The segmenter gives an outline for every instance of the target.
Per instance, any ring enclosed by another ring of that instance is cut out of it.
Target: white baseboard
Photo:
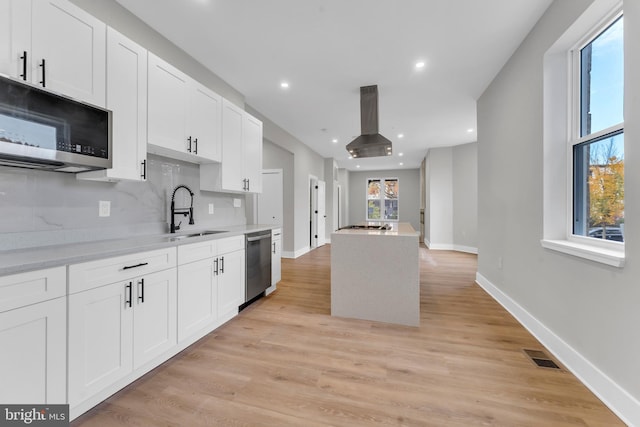
[[[446,250],[477,254],[479,250],[475,247],[466,246],[462,245],[450,244],[442,244],[432,243],[428,240],[424,238],[424,243],[428,249],[433,250]]]
[[[287,251],[283,251],[282,253],[282,257],[285,258],[294,259],[299,257],[309,252],[310,251],[310,247],[308,245],[307,247],[294,251],[296,252]]]
[[[640,402],[636,399],[583,356],[507,295],[487,279],[481,273],[476,273],[476,282],[511,314],[533,335],[568,369],[626,424],[630,426],[640,426]]]
[[[474,254],[478,254],[478,250],[477,247],[473,247],[461,245],[453,245],[455,251],[469,253]]]

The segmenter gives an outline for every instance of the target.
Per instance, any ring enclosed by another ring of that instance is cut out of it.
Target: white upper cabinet
[[[78,179],[109,181],[117,181],[121,180],[140,181],[146,180],[147,125],[147,50],[127,38],[109,26],[107,30],[107,90],[106,107],[111,110],[113,115],[112,142],[112,150],[113,168],[75,174]]]
[[[81,9],[66,0],[0,0],[0,20],[2,36],[0,44],[0,71],[9,75],[95,105],[105,107],[105,49],[106,25]]]
[[[221,164],[202,165],[200,169],[201,190],[236,192],[247,192],[258,193],[262,191],[262,122],[227,100],[223,98],[222,105],[222,160]]]
[[[195,81],[179,70],[153,54],[149,52],[148,87],[148,152],[196,163],[219,161],[221,97]]]
[[[187,128],[192,140],[196,154],[208,160],[219,162],[221,159],[221,119],[222,97],[199,83],[192,80],[189,95],[189,110],[187,118]]]

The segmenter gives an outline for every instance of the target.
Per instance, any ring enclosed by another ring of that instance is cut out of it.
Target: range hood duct
[[[377,85],[360,87],[361,135],[356,138],[346,146],[347,151],[355,158],[369,157],[388,156],[392,154],[392,145],[391,141],[379,134],[378,119],[378,90]]]

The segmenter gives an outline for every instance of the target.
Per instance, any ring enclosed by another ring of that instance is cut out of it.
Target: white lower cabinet
[[[281,229],[273,229],[272,232],[272,283],[271,287],[267,289],[267,294],[273,292],[276,288],[277,283],[281,280],[281,274],[282,270],[281,266],[282,248],[282,242]]]
[[[67,305],[65,296],[66,280],[65,266],[57,268],[0,277],[0,401],[4,404],[66,404],[66,385],[67,325],[66,321]]]
[[[237,315],[239,306],[244,302],[244,284],[245,266],[244,235],[227,238],[185,245],[178,247],[178,340],[181,344],[186,341],[193,342],[210,332],[223,323]]]
[[[237,315],[239,306],[244,303],[245,275],[245,251],[243,246],[242,250],[237,250],[229,252],[221,253],[218,258],[218,283],[217,287],[218,295],[218,318],[223,322],[236,315]],[[243,241],[245,236],[242,236]]]
[[[69,267],[68,332],[68,398],[73,416],[94,405],[114,391],[109,388],[131,375],[141,375],[153,366],[152,362],[163,356],[167,359],[177,343],[176,327],[177,319],[177,280],[175,248],[155,251],[73,265]],[[102,282],[114,277],[120,278],[116,282],[106,284]],[[151,271],[154,265],[160,265],[160,271]],[[79,410],[75,409],[80,405],[89,405]],[[93,273],[90,280],[86,273]]]
[[[181,342],[208,327],[213,327],[217,319],[217,297],[215,271],[214,267],[215,263],[215,258],[209,258],[178,266],[178,341]]]

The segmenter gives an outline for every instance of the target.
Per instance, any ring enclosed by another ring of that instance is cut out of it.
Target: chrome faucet
[[[191,225],[195,224],[193,217],[193,204],[194,194],[187,186],[183,185],[178,185],[174,190],[172,195],[170,208],[171,210],[171,216],[170,233],[174,233],[181,228],[180,227],[181,221],[175,226],[175,215],[189,216],[189,224]],[[175,193],[181,188],[186,189],[189,193],[191,197],[191,204],[189,208],[175,208]]]

